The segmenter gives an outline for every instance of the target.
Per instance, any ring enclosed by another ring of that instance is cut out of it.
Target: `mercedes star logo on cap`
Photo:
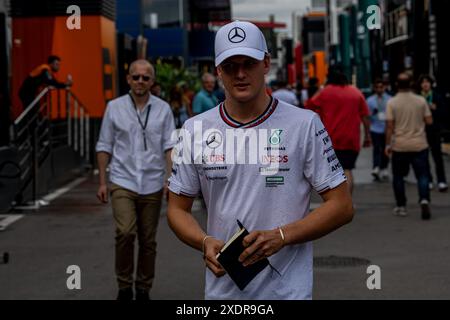
[[[228,34],[228,40],[233,43],[239,43],[245,40],[246,36],[245,32],[242,28],[236,27],[232,28]]]

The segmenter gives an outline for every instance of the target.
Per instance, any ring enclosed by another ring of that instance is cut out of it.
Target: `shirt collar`
[[[150,92],[149,95],[149,96],[145,106],[140,112],[145,112],[151,103],[152,105],[153,103],[154,98],[153,96]],[[131,94],[131,89],[128,93],[129,101],[132,108],[135,108],[134,102],[132,97]]]
[[[257,126],[267,120],[273,113],[277,107],[278,103],[278,99],[274,99],[271,95],[270,101],[267,107],[263,113],[253,120],[246,123],[242,123],[232,118],[226,111],[225,106],[223,102],[219,105],[219,112],[220,116],[225,123],[230,126],[236,128],[241,128],[245,129]]]

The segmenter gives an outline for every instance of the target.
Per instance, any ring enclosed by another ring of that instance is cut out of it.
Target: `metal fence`
[[[41,205],[38,200],[39,172],[45,160],[51,155],[55,148],[62,146],[70,146],[86,165],[91,165],[92,153],[92,146],[90,134],[90,119],[85,107],[75,95],[69,90],[58,90],[47,86],[14,122],[11,128],[12,143],[18,149],[21,188],[17,199],[18,203],[23,204],[21,196],[31,183],[31,201],[27,203],[27,208],[37,208]],[[56,95],[56,101],[53,100]]]

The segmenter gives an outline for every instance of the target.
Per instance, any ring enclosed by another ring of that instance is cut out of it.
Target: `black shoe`
[[[131,287],[127,288],[124,288],[119,290],[117,298],[117,300],[124,301],[132,301],[133,299],[133,291]]]
[[[135,294],[136,301],[146,301],[150,300],[149,291],[145,289],[136,289],[136,296]]]
[[[422,200],[421,203],[421,214],[422,220],[430,220],[431,216],[431,214],[429,204],[427,200]]]

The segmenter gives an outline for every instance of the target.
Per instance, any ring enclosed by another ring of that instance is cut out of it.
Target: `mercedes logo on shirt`
[[[222,136],[220,132],[216,131],[209,134],[206,140],[206,144],[208,148],[214,149],[221,145],[222,141]]]
[[[246,36],[245,32],[242,28],[236,27],[232,28],[228,34],[228,38],[230,42],[235,43],[239,43],[245,40]]]

